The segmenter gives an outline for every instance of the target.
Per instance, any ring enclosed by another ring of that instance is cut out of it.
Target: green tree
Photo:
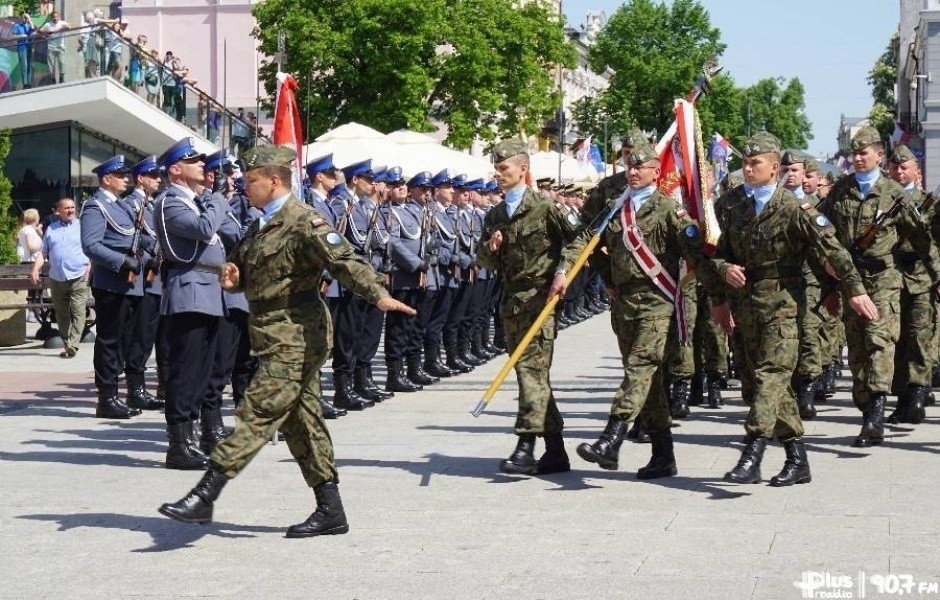
[[[870,86],[874,103],[869,115],[869,120],[879,131],[884,139],[888,139],[893,132],[897,105],[894,88],[897,82],[898,72],[899,32],[895,31],[888,43],[884,53],[878,59],[868,75],[867,80]]]
[[[13,184],[3,175],[3,167],[12,145],[11,138],[9,130],[0,130],[0,264],[14,264],[19,262],[16,256],[15,247],[15,238],[17,231],[17,220],[11,213],[13,204],[11,194]]]
[[[575,51],[564,39],[560,22],[538,2],[517,9],[503,0],[329,0],[314,3],[308,0],[264,0],[253,9],[257,24],[255,34],[265,55],[276,55],[278,30],[284,31],[286,43],[284,70],[295,75],[301,87],[300,102],[309,138],[344,122],[356,121],[387,132],[402,128],[424,131],[435,130],[434,118],[448,126],[448,142],[455,147],[468,147],[476,137],[488,140],[500,136],[536,132],[544,119],[550,117],[559,99],[554,87],[553,70],[556,64],[573,65]],[[269,94],[274,94],[276,64],[264,64],[260,70]]]
[[[752,134],[764,128],[778,137],[785,148],[806,149],[809,140],[813,138],[811,131],[812,125],[805,113],[804,88],[798,77],[787,82],[782,78],[766,78],[743,90],[744,99],[742,105],[746,121],[749,113]],[[739,142],[746,134],[747,123],[745,121],[745,129],[739,132],[736,137]]]
[[[580,132],[602,135],[595,127],[606,118],[608,125],[622,134],[633,124],[644,130],[655,130],[661,135],[672,122],[674,98],[686,97],[707,59],[718,57],[726,47],[720,41],[720,31],[712,26],[708,12],[694,0],[676,0],[670,3],[647,0],[630,0],[617,9],[609,19],[590,50],[589,57],[592,69],[600,74],[607,66],[615,71],[609,86],[596,102],[589,103],[590,112],[579,106],[576,111]]]

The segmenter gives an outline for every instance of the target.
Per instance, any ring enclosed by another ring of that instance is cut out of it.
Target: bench
[[[22,291],[22,301],[11,302],[8,294],[4,302],[0,302],[0,311],[19,310],[34,311],[41,325],[36,335],[36,339],[44,341],[47,348],[61,347],[61,339],[58,332],[52,325],[55,320],[54,308],[51,299],[45,296],[45,291],[49,289],[48,264],[44,265],[38,285],[33,283],[28,279],[33,268],[30,264],[0,265],[0,292],[16,292],[18,297]],[[82,340],[86,339],[95,324],[94,298],[89,296],[86,312],[86,323],[82,335]],[[31,299],[27,293],[32,290],[40,291],[39,299]]]

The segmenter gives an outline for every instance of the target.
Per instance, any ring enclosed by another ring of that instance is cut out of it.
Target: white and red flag
[[[284,146],[295,150],[297,157],[294,170],[293,186],[294,195],[301,199],[302,186],[303,158],[301,154],[304,146],[304,141],[300,113],[295,93],[300,88],[294,78],[286,73],[280,72],[276,75],[278,84],[275,103],[274,126],[272,140],[274,145]]]

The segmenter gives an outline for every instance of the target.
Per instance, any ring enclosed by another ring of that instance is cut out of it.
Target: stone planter
[[[0,310],[0,346],[4,347],[24,344],[26,340],[26,314],[24,309],[17,309],[13,310]],[[0,305],[22,303],[26,302],[26,291],[0,291]]]

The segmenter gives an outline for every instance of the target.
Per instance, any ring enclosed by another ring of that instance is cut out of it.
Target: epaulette
[[[561,210],[565,209],[565,205],[558,202],[555,202],[554,204],[556,209]]]
[[[325,224],[326,223],[325,219],[319,218],[320,217],[316,217],[311,220],[311,224],[315,227],[319,227]]]
[[[676,210],[676,217],[680,218],[684,218],[688,215],[687,211],[684,208],[680,208]]]
[[[811,203],[807,202],[808,203],[804,203],[799,207],[804,211],[808,211],[813,208],[813,207]]]

